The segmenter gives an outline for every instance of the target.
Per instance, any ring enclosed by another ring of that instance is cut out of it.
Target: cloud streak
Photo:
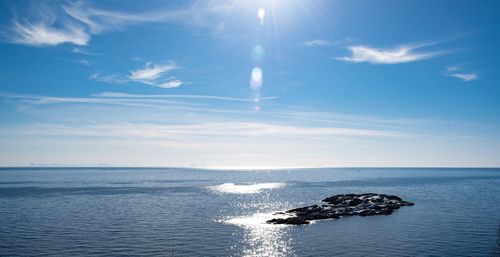
[[[72,49],[72,52],[78,54],[86,55],[91,56],[96,56],[101,54],[90,52],[84,49],[79,47],[76,47]]]
[[[118,84],[120,85],[125,84],[130,82],[128,78],[121,76],[117,74],[107,74],[103,75],[99,73],[95,73],[91,75],[90,75],[89,79],[101,82],[103,82],[111,84]]]
[[[159,77],[165,73],[175,69],[178,67],[176,65],[172,63],[164,65],[156,65],[151,62],[148,62],[144,68],[131,71],[130,74],[129,78],[132,80],[137,81],[150,81],[158,79]]]
[[[479,79],[479,77],[476,73],[466,72],[458,72],[462,70],[462,67],[458,66],[446,66],[445,69],[445,76],[457,78],[465,82],[467,82]]]
[[[161,139],[170,140],[174,137],[234,137],[257,136],[270,136],[283,138],[290,137],[354,136],[357,137],[393,137],[402,136],[399,132],[383,130],[360,129],[336,127],[309,127],[285,125],[280,125],[262,122],[205,122],[207,123],[187,124],[182,125],[176,124],[162,124],[148,123],[144,124],[130,123],[104,124],[84,125],[78,128],[66,125],[47,125],[31,126],[21,130],[5,128],[1,129],[5,134],[52,136],[93,136],[130,137],[150,139]]]
[[[175,88],[180,86],[184,83],[179,80],[174,78],[170,78],[164,79],[164,75],[178,68],[176,64],[172,62],[165,64],[159,64],[159,65],[149,62],[143,68],[130,71],[128,78],[130,81],[135,82],[141,83],[147,85],[163,88]]]
[[[105,92],[93,95],[97,97],[118,98],[174,98],[189,99],[212,100],[232,101],[237,102],[253,102],[253,99],[249,98],[245,98],[227,97],[221,96],[199,95],[194,95],[160,94],[151,95],[137,94],[132,94],[116,92]],[[260,100],[271,100],[279,98],[274,96],[275,97],[261,97]]]
[[[304,44],[305,46],[310,47],[326,47],[332,45],[332,42],[330,41],[318,39],[314,39],[314,40],[305,41]]]
[[[61,97],[15,94],[11,93],[0,92],[0,98],[9,99],[10,102],[19,106],[35,106],[33,110],[40,110],[40,105],[73,104],[79,104],[111,106],[122,106],[124,109],[129,107],[135,109],[148,112],[153,112],[162,110],[177,111],[182,112],[182,116],[187,113],[199,113],[219,115],[230,115],[236,118],[250,117],[254,117],[255,113],[253,110],[248,110],[248,106],[241,104],[248,103],[253,103],[253,99],[221,96],[205,95],[187,95],[169,94],[149,95],[131,94],[115,92],[106,92],[95,94],[90,97]],[[434,123],[436,121],[407,119],[403,120],[397,119],[382,119],[375,117],[353,115],[349,115],[327,112],[310,112],[288,111],[280,111],[277,105],[271,102],[278,97],[261,97],[262,102],[265,106],[270,105],[274,105],[274,110],[263,110],[259,112],[259,117],[271,120],[285,120],[309,124],[317,123],[329,126],[333,125],[338,126],[347,126],[361,128],[368,126],[377,128],[388,129],[398,126],[408,126],[417,127],[418,124],[425,124]],[[224,105],[224,108],[217,107],[217,103],[222,101],[225,102],[233,102],[233,105]]]
[[[477,74],[473,73],[453,73],[451,74],[447,74],[447,76],[458,78],[462,80],[463,81],[467,82],[471,81],[476,80],[479,78]]]
[[[105,92],[92,95],[92,97],[61,97],[45,96],[18,94],[0,92],[0,98],[15,99],[22,101],[23,103],[36,104],[53,104],[78,103],[131,106],[158,108],[173,108],[167,104],[171,104],[177,107],[190,106],[201,106],[193,102],[181,101],[179,100],[202,101],[207,101],[205,100],[215,101],[244,102],[253,103],[253,99],[249,98],[242,98],[206,95],[187,95],[167,94],[151,95],[131,94],[115,92]],[[270,100],[277,99],[277,97],[263,97],[261,100],[265,101]],[[172,100],[177,98],[179,101]]]
[[[350,56],[338,57],[334,59],[342,61],[353,63],[389,64],[398,64],[419,61],[432,58],[442,54],[442,51],[426,52],[417,52],[416,50],[423,47],[431,45],[432,43],[428,44],[404,45],[398,47],[387,49],[375,48],[367,46],[358,45],[354,46],[349,46],[348,48],[351,52]]]
[[[147,62],[144,67],[139,69],[131,70],[127,76],[116,74],[111,74],[103,75],[99,73],[95,73],[90,76],[90,79],[97,81],[114,84],[121,84],[138,83],[146,85],[151,86],[167,89],[172,88],[176,88],[187,83],[178,79],[174,77],[166,77],[169,73],[179,68],[174,62],[170,62],[166,64],[156,64],[152,62]]]

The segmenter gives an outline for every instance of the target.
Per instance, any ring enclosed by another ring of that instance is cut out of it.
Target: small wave
[[[239,194],[254,194],[262,192],[263,190],[283,188],[287,184],[281,183],[266,183],[244,184],[224,183],[222,184],[208,187],[209,190],[220,193]]]

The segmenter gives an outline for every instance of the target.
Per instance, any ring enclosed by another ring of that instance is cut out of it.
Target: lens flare
[[[261,26],[263,25],[264,21],[265,13],[265,9],[263,8],[259,8],[257,14],[257,16],[260,21]]]
[[[265,54],[264,48],[260,45],[256,45],[252,50],[252,56],[255,61],[259,61],[263,59]]]
[[[263,79],[263,74],[261,69],[257,67],[256,67],[252,69],[251,76],[250,87],[251,85],[252,90],[257,91],[259,91],[262,85]]]

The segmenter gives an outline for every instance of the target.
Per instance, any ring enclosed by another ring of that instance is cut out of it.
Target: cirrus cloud
[[[92,74],[90,77],[92,80],[114,84],[118,84],[139,83],[145,85],[157,87],[162,88],[176,88],[182,85],[187,83],[178,79],[174,77],[165,77],[169,74],[174,70],[178,69],[178,67],[174,62],[170,61],[170,62],[163,64],[157,64],[150,62],[146,63],[144,67],[129,71],[129,74],[126,76],[115,74],[102,75],[99,73]]]
[[[445,69],[445,76],[457,78],[465,82],[474,81],[472,80],[476,80],[480,77],[475,73],[467,72],[462,72],[462,67],[457,65],[453,66],[446,66]]]
[[[304,44],[305,46],[312,47],[324,47],[329,46],[333,43],[331,41],[319,39],[315,39],[313,40],[305,41]]]
[[[432,58],[444,53],[442,51],[426,52],[418,52],[414,50],[433,44],[432,42],[427,44],[404,45],[393,48],[385,49],[359,45],[353,46],[349,46],[348,48],[351,52],[351,56],[337,57],[335,59],[352,63],[362,63],[364,62],[374,64],[395,64],[413,62]]]
[[[451,74],[447,74],[447,76],[458,78],[466,82],[467,82],[479,79],[478,78],[478,75],[474,73],[455,73]]]
[[[167,22],[187,24],[197,26],[211,25],[217,28],[221,17],[225,17],[231,6],[227,3],[208,1],[196,1],[187,7],[179,8],[147,11],[139,13],[132,13],[116,10],[111,10],[95,7],[84,1],[66,2],[62,4],[56,4],[46,1],[40,2],[30,2],[28,7],[22,13],[14,12],[11,24],[7,30],[2,33],[3,40],[12,43],[40,47],[57,46],[63,44],[71,44],[79,46],[86,46],[94,35],[121,28],[127,25],[146,23],[163,23]]]

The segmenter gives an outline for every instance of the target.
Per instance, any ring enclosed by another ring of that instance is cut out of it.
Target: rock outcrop
[[[285,212],[290,217],[270,219],[266,223],[277,224],[299,225],[310,224],[310,221],[314,220],[337,219],[344,216],[363,216],[384,215],[388,215],[392,214],[394,210],[398,209],[402,206],[410,206],[414,205],[412,202],[404,201],[400,197],[393,195],[369,193],[363,194],[341,194],[329,197],[321,201],[327,204],[308,206],[289,210]],[[280,215],[284,213],[276,213]]]

